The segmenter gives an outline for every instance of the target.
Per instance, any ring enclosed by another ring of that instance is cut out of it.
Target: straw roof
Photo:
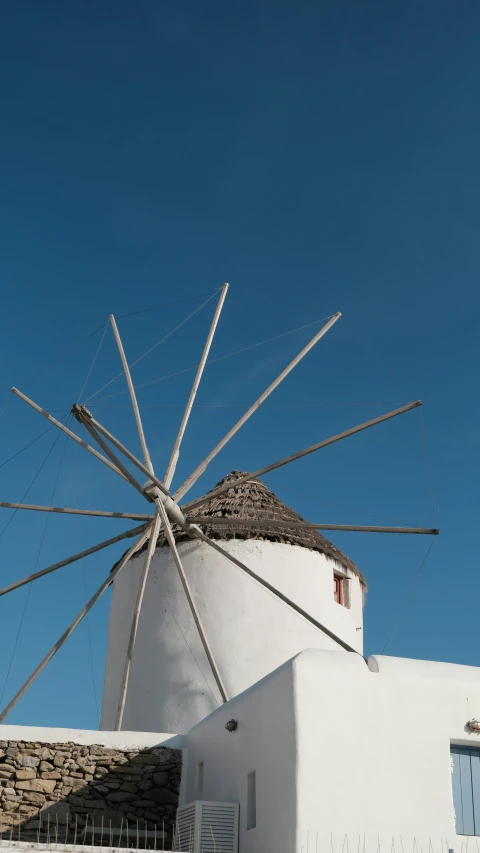
[[[299,546],[316,551],[335,561],[345,569],[353,572],[360,577],[362,584],[367,584],[354,563],[334,545],[313,528],[263,527],[241,527],[238,523],[231,526],[224,524],[215,526],[215,518],[250,519],[263,520],[300,521],[304,520],[293,510],[288,507],[262,482],[254,477],[236,486],[234,481],[245,475],[243,471],[233,471],[216,485],[215,489],[231,481],[232,485],[228,491],[217,497],[208,500],[194,510],[194,515],[200,517],[211,517],[212,521],[211,525],[202,525],[201,528],[206,535],[215,540],[248,539],[269,541]],[[185,532],[174,526],[176,543],[192,540]],[[162,547],[168,544],[163,531],[161,531],[157,541],[157,547]]]

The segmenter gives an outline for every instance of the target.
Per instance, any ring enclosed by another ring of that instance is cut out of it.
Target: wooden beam
[[[71,624],[64,633],[47,654],[32,674],[17,692],[13,698],[0,715],[0,724],[1,724],[49,662],[59,650],[111,583],[138,549],[140,549],[149,536],[145,531],[127,552],[102,584],[94,595],[75,618]]]
[[[265,520],[245,519],[225,517],[217,517],[206,516],[202,517],[187,517],[188,523],[214,527],[229,527],[267,529],[311,529],[360,532],[439,535],[439,529],[412,527],[395,527],[331,524],[319,523],[319,524],[301,521]]]
[[[151,560],[155,550],[161,523],[161,518],[158,508],[152,526],[142,573],[139,585],[131,624],[128,647],[125,661],[115,726],[115,731],[120,731],[122,727],[123,718],[128,687],[131,664],[137,634],[139,619],[145,591]]]
[[[117,518],[140,521],[144,520],[146,521],[153,520],[154,516],[152,514],[132,513],[126,513],[107,511],[78,509],[74,508],[57,507],[25,504],[6,502],[0,502],[0,507],[18,510],[23,510],[49,512],[65,514],[88,516]]]
[[[177,501],[191,488],[206,469],[208,465],[245,423],[284,379],[297,365],[312,348],[327,332],[341,316],[340,311],[332,317],[302,350],[287,366],[231,429],[173,495],[174,500]]]
[[[103,449],[120,465],[121,464],[98,434],[102,434],[132,461],[148,478],[153,487],[147,485],[142,492],[147,499],[152,501],[159,492],[163,493],[161,498],[165,506],[170,520],[184,528],[187,526],[184,516],[178,505],[173,501],[163,483],[152,473],[126,448],[83,407],[75,405],[73,409],[75,415],[87,428]],[[139,484],[132,478],[133,482],[139,489]],[[129,477],[133,476],[125,469]]]
[[[133,476],[118,458],[113,453],[107,444],[98,433],[92,425],[89,419],[81,412],[79,419],[83,424],[92,437],[119,468],[125,478],[146,500],[151,501],[151,499],[146,492],[144,488]],[[74,413],[77,418],[77,411],[78,407],[74,405]]]
[[[276,462],[241,477],[235,480],[231,480],[227,483],[204,496],[181,506],[183,514],[191,510],[243,483],[283,466],[343,439],[418,407],[422,405],[422,401],[415,401],[397,409],[317,443],[305,449]]]
[[[210,646],[197,608],[177,549],[174,535],[163,503],[158,498],[156,502],[161,515],[164,526],[164,531],[170,547],[179,576],[184,589],[191,612],[198,631],[214,677],[224,703],[228,701],[227,693]],[[193,538],[197,537],[197,529],[193,529]],[[197,538],[201,538],[202,534]]]
[[[132,379],[121,339],[115,319],[112,313],[110,320],[113,330],[119,351],[127,383],[138,432],[140,443],[145,464],[149,471],[153,474],[153,468],[145,437],[140,413]]]
[[[222,288],[217,306],[207,339],[192,387],[186,407],[172,451],[164,479],[166,487],[169,489],[174,475],[179,456],[180,447],[192,409],[196,395],[203,373],[220,316],[227,293],[229,285],[225,283]]]
[[[23,400],[34,409],[38,412],[50,422],[66,434],[114,471],[123,478],[124,476],[119,469],[97,451],[85,442],[74,433],[35,403],[29,398],[13,386],[12,392]]]
[[[145,530],[145,525],[141,525],[109,539],[68,558],[54,564],[6,587],[0,590],[0,597],[36,580],[65,566],[82,559],[117,542],[134,536],[141,533]]]
[[[74,405],[73,410],[75,415],[86,427],[88,422],[96,431],[100,433],[128,458],[150,481],[160,489],[163,494],[169,497],[169,493],[164,484],[113,435],[100,423],[91,414],[85,407]]]

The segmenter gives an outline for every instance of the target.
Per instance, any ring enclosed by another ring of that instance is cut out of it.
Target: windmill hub
[[[169,519],[174,523],[180,525],[187,533],[191,527],[191,526],[185,517],[179,506],[171,497],[166,495],[149,479],[144,485],[144,492],[155,502],[159,500],[163,503]]]

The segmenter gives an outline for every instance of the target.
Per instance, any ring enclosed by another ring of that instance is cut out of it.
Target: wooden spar
[[[127,552],[102,584],[94,595],[76,617],[71,624],[57,642],[47,654],[35,670],[15,695],[0,715],[0,722],[1,724],[22,697],[37,677],[63,645],[68,638],[90,610],[137,550],[142,546],[149,536],[145,531]]]
[[[110,320],[116,340],[120,355],[125,375],[136,422],[140,443],[145,464],[149,471],[153,474],[153,468],[144,433],[141,417],[131,376],[128,364],[116,322],[112,313]]]
[[[136,599],[131,625],[128,647],[125,662],[115,726],[115,731],[120,731],[122,726],[124,712],[129,680],[130,669],[136,638],[141,608],[145,591],[149,569],[152,557],[154,553],[161,524],[161,517],[158,508],[152,526],[145,559]]]
[[[25,395],[14,387],[10,390],[37,411],[50,422],[66,434],[113,470],[123,478],[124,476],[119,469],[97,451],[85,442],[74,433],[44,410]]]
[[[310,528],[324,530],[378,533],[419,534],[434,535],[439,535],[439,529],[412,527],[395,527],[373,526],[314,523],[300,521],[276,520],[257,520],[249,518],[205,516],[206,517],[187,517],[188,523],[212,527],[230,526],[244,528],[270,529],[274,528],[297,529],[306,529]]]
[[[307,612],[265,580],[254,572],[243,563],[219,545],[216,541],[209,538],[198,528],[192,527],[189,532],[193,537],[197,537],[223,555],[230,561],[252,578],[263,586],[296,612],[337,643],[347,651],[357,653],[355,649],[345,642]]]
[[[85,407],[80,407],[75,405],[73,409],[76,417],[85,425],[90,424],[119,450],[140,470],[147,476],[152,483],[158,487],[163,494],[169,497],[169,493],[164,484],[143,464],[114,436],[101,424],[97,421]]]
[[[80,407],[75,404],[73,410],[75,417],[83,423],[98,443],[124,471],[136,489],[141,489],[143,494],[149,501],[153,500],[152,494],[159,496],[159,489],[163,495],[161,499],[165,505],[170,519],[185,529],[187,525],[183,514],[178,506],[171,498],[163,483],[156,477],[154,473],[150,473],[146,466],[142,463],[90,414],[84,407]],[[142,488],[104,442],[98,432],[102,434],[117,447],[149,478],[150,486]]]
[[[181,509],[183,513],[190,511],[195,508],[251,479],[260,477],[264,474],[283,466],[343,439],[411,410],[422,405],[422,401],[415,401],[395,410],[315,444],[307,448],[270,465],[264,467],[252,473],[247,474],[235,480],[230,480],[222,486],[203,496],[189,503],[182,505]]]
[[[0,502],[0,507],[21,510],[38,511],[89,516],[118,518],[130,520],[143,521],[151,521],[155,517],[151,514],[111,512],[111,511],[90,510],[70,508],[46,506],[25,504],[6,502]]]
[[[191,488],[206,469],[208,465],[218,453],[228,442],[267,398],[278,386],[312,348],[327,332],[341,316],[340,311],[334,315],[290,363],[253,404],[203,461],[179,488],[173,495],[175,501],[179,500]]]
[[[145,531],[145,525],[141,525],[124,532],[112,538],[102,542],[68,558],[54,564],[45,569],[35,573],[0,590],[0,597],[63,567],[79,560],[126,538],[130,538]]]
[[[142,496],[148,500],[150,500],[143,487],[133,476],[118,458],[113,453],[107,444],[97,432],[88,419],[81,414],[79,417],[81,421],[92,437],[119,468],[125,478]]]
[[[185,410],[179,429],[164,478],[165,486],[169,489],[174,475],[179,456],[180,447],[186,428],[205,366],[219,319],[227,293],[229,285],[225,283],[222,288],[216,310],[199,364],[195,378]]]
[[[214,658],[213,653],[210,647],[196,606],[180,558],[176,544],[174,535],[164,506],[160,499],[156,499],[156,503],[162,518],[165,534],[175,562],[190,608],[214,677],[224,703],[228,701],[227,693]],[[193,537],[197,535],[196,529],[193,529]],[[202,533],[199,538],[203,537]]]

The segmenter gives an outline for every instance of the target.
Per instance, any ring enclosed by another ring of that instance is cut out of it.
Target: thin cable
[[[34,439],[10,457],[0,464],[0,468],[4,467],[7,464],[31,446],[54,427],[51,425]],[[64,409],[60,411],[65,411]]]
[[[31,384],[38,377],[46,372],[59,361],[75,349],[82,343],[97,334],[103,328],[103,324],[92,332],[77,339],[75,343],[53,359],[50,363],[28,379],[23,381],[22,383],[25,387]]]
[[[322,318],[283,333],[263,340],[259,342],[212,359],[210,359],[205,363],[209,364],[223,360],[235,355],[243,353],[261,346],[265,344],[279,339],[307,328],[329,319],[329,317],[322,317]]]
[[[137,364],[157,347],[171,336],[176,331],[186,323],[207,304],[213,299],[214,293],[203,303],[199,306],[186,318],[152,346],[138,358],[129,365],[130,369]],[[124,376],[124,371],[121,371],[93,394],[86,400],[86,404],[90,401],[106,388],[119,378]]]
[[[197,299],[202,298],[205,296],[214,295],[219,292],[222,288],[217,288],[212,291],[172,302],[159,305],[117,316],[117,319],[122,319],[156,310],[158,310],[175,305],[180,304]]]
[[[290,409],[291,408],[328,408],[357,407],[376,405],[388,405],[399,406],[406,405],[408,401],[403,401],[399,403],[395,401],[362,401],[364,402],[341,403],[330,403],[308,404],[297,403],[277,404],[270,404],[270,408]],[[246,403],[241,405],[229,405],[217,404],[211,405],[195,404],[193,408],[202,409],[245,409],[250,404]],[[171,409],[184,408],[184,404],[160,404],[158,405],[144,405],[143,408],[158,409]]]
[[[82,397],[89,379],[92,372],[97,359],[105,337],[108,326],[108,320],[105,324],[105,326],[103,334],[97,349],[91,365],[84,382],[81,390],[78,395],[78,399],[81,400]]]
[[[91,614],[89,611],[86,616],[86,623],[91,672],[98,728],[100,729],[100,720],[99,707],[96,684],[93,657],[93,653],[90,620]],[[77,502],[80,503],[79,454],[79,445],[77,445],[76,460],[76,474],[77,496]],[[84,557],[79,563],[81,563],[83,582],[85,605],[88,603],[86,573]],[[80,542],[81,550],[84,550],[84,520],[81,516],[80,521]]]
[[[425,426],[423,411],[421,409],[420,414],[420,421],[421,439],[423,448],[425,469],[427,482],[427,485],[432,506],[432,510],[433,518],[436,518],[435,502],[433,484],[432,470],[431,461]]]
[[[409,399],[410,399],[408,390],[401,379],[392,371],[390,365],[388,365],[385,359],[380,356],[372,346],[361,338],[358,334],[354,332],[353,336],[357,342],[378,361],[386,375],[393,383],[397,385],[398,389],[401,389],[402,395],[406,392]]]
[[[207,360],[206,364],[211,364],[259,347],[317,324],[326,318],[322,318],[311,323],[306,324],[273,337],[268,338],[250,346],[233,351],[222,356]],[[150,381],[136,385],[136,390],[180,375],[195,369],[199,365],[195,364],[188,367],[170,374],[162,376]],[[108,395],[96,401],[96,406],[100,403],[113,398],[122,394],[127,393],[127,389]]]
[[[138,430],[130,425],[113,418],[109,415],[101,414],[102,421],[106,420],[111,423],[122,426],[125,429],[131,432],[135,433],[136,436],[138,436]],[[90,410],[94,415],[96,411],[96,407],[91,407]]]
[[[363,511],[328,501],[320,499],[316,497],[282,486],[284,490],[300,497],[306,498],[315,502],[331,506],[352,512],[366,517],[379,519],[380,520],[389,521],[402,526],[416,527],[416,525],[394,519],[390,517],[379,516],[372,513]]]
[[[133,433],[138,437],[138,432],[136,428],[112,418],[109,415],[101,414],[102,421],[106,420],[117,425],[119,425]],[[159,440],[155,443],[159,446],[170,444],[170,442],[166,440]],[[94,415],[96,411],[96,407],[92,407],[90,410]],[[151,408],[149,407],[142,407],[145,408]],[[184,409],[184,406],[180,407]]]
[[[0,414],[0,421],[4,415],[14,396],[13,392],[12,391],[7,401]]]
[[[391,379],[400,387],[402,387],[402,394],[407,390],[403,385],[398,376],[391,373],[391,368],[386,366],[386,361],[379,356],[377,352],[362,339],[358,335],[354,333],[354,336],[358,343],[371,353],[379,361],[389,377]],[[252,294],[244,294],[252,298],[296,308],[318,314],[322,313],[319,310],[307,307],[268,298]]]
[[[23,627],[28,606],[33,585],[32,581],[27,588],[23,609],[8,667],[0,699],[0,706],[2,706],[4,694],[6,689],[13,664],[16,652]],[[53,505],[66,450],[68,436],[65,434],[65,441],[52,494],[50,504]],[[36,571],[39,561],[44,542],[51,513],[47,514],[34,567],[34,572]],[[59,433],[51,449],[52,451],[61,434],[61,433]]]
[[[416,574],[413,579],[404,599],[399,609],[397,616],[390,633],[388,636],[381,653],[383,655],[393,635],[397,629],[403,615],[408,605],[411,596],[420,577],[422,571],[428,558],[434,544],[436,538],[433,538]]]
[[[62,433],[59,432],[46,456],[19,503],[22,504],[36,481],[54,448]],[[0,533],[0,538],[1,538],[12,521],[18,511],[18,508],[13,512],[8,521]],[[67,420],[68,415],[61,420]]]
[[[244,296],[255,299],[272,303],[273,304],[278,304],[303,310],[311,313],[320,314],[322,313],[328,316],[332,316],[334,312],[320,311],[320,310],[294,304],[282,301],[256,295],[257,294],[245,293]]]
[[[73,344],[60,354],[53,359],[48,365],[21,383],[25,386],[30,385],[34,380],[47,371],[59,361],[76,348],[84,341],[94,336],[104,328],[104,323],[93,331],[81,337]],[[118,319],[124,319],[139,314],[164,308],[201,298],[207,294],[203,293],[198,295],[179,300],[174,301],[150,308],[124,314],[119,316]],[[215,294],[218,289],[212,292]]]

